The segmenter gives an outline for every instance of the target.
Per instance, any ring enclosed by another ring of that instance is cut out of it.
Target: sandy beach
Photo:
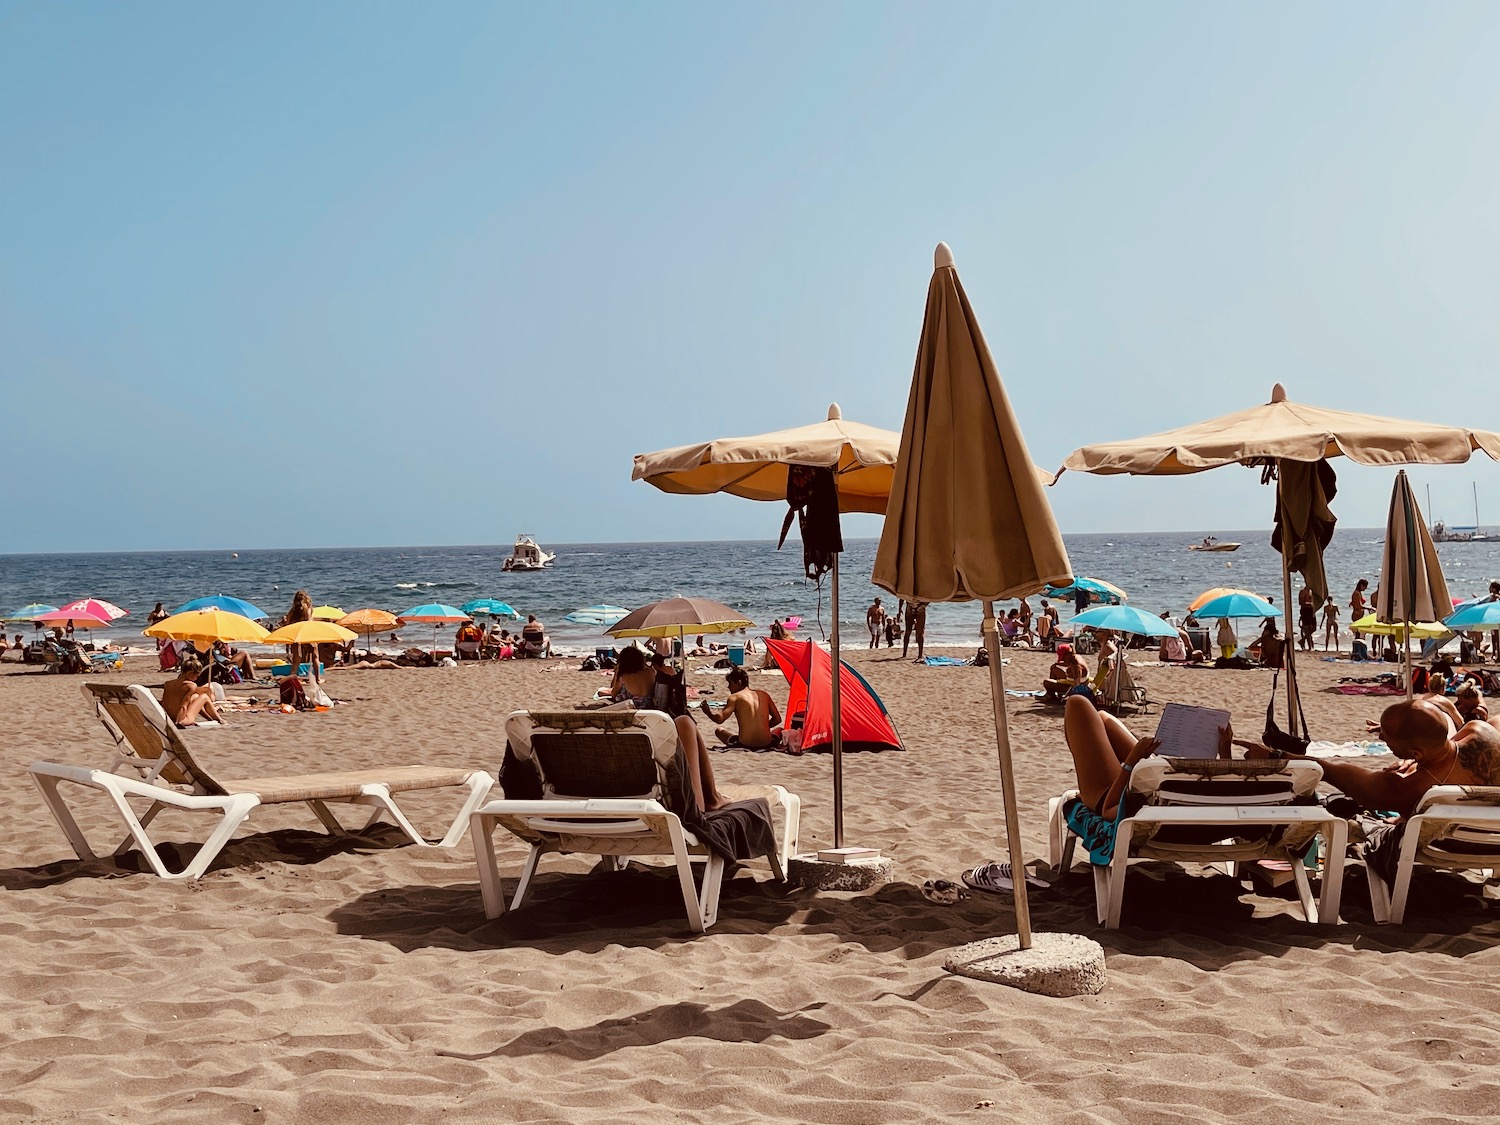
[[[1500,1056],[1500,929],[1493,890],[1466,878],[1420,875],[1406,925],[1375,927],[1359,866],[1347,870],[1342,927],[1308,926],[1289,897],[1255,893],[1208,869],[1145,866],[1132,873],[1120,931],[1095,925],[1091,881],[1082,868],[1031,900],[1036,928],[1085,934],[1104,944],[1110,978],[1101,996],[1058,1001],[952,976],[941,966],[953,946],[1014,929],[1009,898],[979,894],[951,908],[923,900],[920,883],[1002,855],[1003,834],[986,671],[915,666],[883,650],[851,656],[886,701],[909,752],[851,755],[845,767],[847,836],[896,857],[897,882],[867,895],[788,892],[752,863],[725,884],[719,923],[703,937],[687,933],[669,871],[590,876],[586,858],[547,859],[526,908],[486,922],[468,842],[448,852],[405,846],[390,832],[376,844],[330,841],[304,807],[259,810],[204,879],[171,883],[103,861],[78,863],[24,771],[36,757],[105,766],[112,748],[80,697],[80,679],[4,664],[0,695],[11,729],[0,787],[4,1022],[0,1022],[0,1118],[13,1122],[769,1121],[862,1123],[955,1120],[1094,1122],[1242,1120],[1493,1121]],[[568,660],[424,670],[332,672],[328,690],[348,703],[324,714],[236,714],[229,728],[188,732],[192,747],[223,774],[236,776],[414,763],[497,768],[510,709],[577,704],[605,681]],[[1010,700],[1024,838],[1030,855],[1046,858],[1045,803],[1072,780],[1057,709]],[[1142,659],[1134,673],[1153,698],[1229,707],[1242,733],[1260,730],[1271,673],[1170,669]],[[802,795],[804,847],[831,843],[831,759],[731,752],[714,759],[724,781],[777,781]],[[1352,666],[1311,660],[1300,666],[1315,736],[1354,740],[1386,701],[1325,691]],[[1010,687],[1034,687],[1049,657],[1011,651]],[[118,834],[97,794],[79,793],[97,844]],[[190,844],[205,822],[161,817],[159,838]],[[153,660],[134,659],[110,681],[160,684]],[[499,840],[505,871],[518,871],[524,849]],[[410,802],[431,819],[448,797]],[[785,700],[779,674],[753,681]],[[723,698],[722,678],[693,676]]]

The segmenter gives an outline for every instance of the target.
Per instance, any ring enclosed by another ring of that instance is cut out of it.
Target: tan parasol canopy
[[[992,699],[1020,948],[1032,946],[1019,818],[1011,763],[1003,675],[993,600],[1034,593],[1048,583],[1070,582],[1073,571],[1048,502],[979,325],[960,282],[947,244],[937,246],[895,475],[873,574],[874,582],[898,597],[918,602],[983,600],[983,637],[989,657]]]
[[[1177,475],[1198,472],[1237,462],[1271,459],[1311,462],[1342,455],[1364,465],[1445,464],[1466,462],[1473,450],[1481,450],[1500,462],[1500,433],[1328,409],[1289,401],[1281,384],[1276,384],[1269,403],[1177,429],[1130,440],[1082,446],[1067,457],[1057,475],[1069,470],[1100,474]]]
[[[884,513],[900,438],[894,432],[843,419],[838,404],[832,404],[825,422],[760,435],[725,438],[635,456],[632,480],[643,480],[668,493],[703,495],[721,492],[760,501],[786,500],[789,465],[833,468],[836,475],[840,512]]]
[[[1288,400],[1283,386],[1278,382],[1266,404],[1177,429],[1130,440],[1082,446],[1069,455],[1056,475],[1071,470],[1098,474],[1183,475],[1235,463],[1277,463],[1278,519],[1285,513],[1295,525],[1297,512],[1312,516],[1306,528],[1290,527],[1290,551],[1283,551],[1283,594],[1290,605],[1293,555],[1304,574],[1321,575],[1321,542],[1296,536],[1315,530],[1321,510],[1316,496],[1290,494],[1297,480],[1313,479],[1303,466],[1341,455],[1366,466],[1465,463],[1476,449],[1500,462],[1500,433],[1395,419],[1310,406]],[[1289,726],[1296,733],[1299,712],[1295,673],[1295,646],[1286,647]]]

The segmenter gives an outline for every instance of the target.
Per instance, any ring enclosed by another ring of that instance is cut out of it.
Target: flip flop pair
[[[997,894],[1014,892],[1014,882],[1010,863],[1006,862],[984,864],[964,872],[961,878],[964,884],[974,890]],[[1039,889],[1046,889],[1050,887],[1050,883],[1027,872],[1025,877],[1028,886]]]

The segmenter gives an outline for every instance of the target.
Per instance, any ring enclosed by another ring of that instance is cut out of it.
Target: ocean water
[[[132,611],[115,629],[96,631],[93,639],[140,643],[146,616],[158,600],[170,610],[202,594],[225,593],[247,599],[277,618],[286,611],[297,588],[308,589],[316,604],[331,604],[350,610],[373,605],[396,613],[432,600],[457,605],[479,597],[495,597],[544,620],[559,648],[584,651],[606,641],[594,628],[571,626],[561,618],[572,609],[603,602],[631,608],[677,594],[715,598],[745,613],[763,629],[776,617],[803,615],[803,636],[824,637],[831,622],[828,580],[821,587],[802,578],[801,545],[793,539],[778,553],[774,541],[543,545],[559,554],[554,568],[539,573],[505,573],[500,568],[511,547],[491,546],[98,554],[0,555],[0,614],[36,600],[56,605],[92,595]],[[1282,600],[1279,555],[1269,547],[1268,530],[1220,533],[1243,544],[1235,553],[1190,552],[1187,533],[1065,536],[1074,572],[1108,580],[1128,591],[1131,605],[1153,612],[1182,612],[1187,602],[1209,586],[1240,586]],[[1347,597],[1360,576],[1377,583],[1383,530],[1339,528],[1325,558],[1344,625],[1348,623]],[[870,582],[877,540],[848,540],[841,565],[841,615],[846,645],[865,645],[864,611],[877,594],[889,607],[893,600]],[[1438,545],[1439,554],[1454,596],[1481,595],[1500,573],[1500,540],[1483,543]],[[929,611],[928,638],[934,644],[978,644],[979,603],[934,605]],[[430,626],[411,626],[401,634],[406,643],[429,644],[434,634]],[[11,624],[8,632],[30,634],[31,626]]]

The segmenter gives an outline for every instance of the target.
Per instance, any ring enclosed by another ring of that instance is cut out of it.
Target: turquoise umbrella
[[[573,624],[607,627],[614,625],[628,615],[630,611],[623,607],[601,604],[579,609],[564,616],[563,620]]]
[[[218,609],[234,613],[252,620],[265,618],[269,616],[266,612],[248,601],[227,595],[217,594],[194,599],[179,607],[176,613],[192,612],[203,609]]]
[[[38,617],[57,610],[57,606],[41,603],[31,603],[5,615],[5,620],[12,622],[31,621]]]
[[[1454,631],[1482,630],[1500,628],[1500,601],[1480,601],[1461,606],[1451,615],[1443,619],[1443,624]]]
[[[506,602],[488,598],[471,600],[460,607],[465,614],[519,619],[522,615]]]
[[[1238,618],[1261,618],[1281,616],[1281,610],[1263,599],[1242,593],[1235,593],[1222,595],[1207,602],[1192,612],[1199,619]]]
[[[1175,627],[1161,618],[1127,605],[1093,607],[1071,619],[1074,626],[1115,631],[1155,637],[1174,637],[1178,635]]]
[[[425,603],[398,615],[402,624],[417,623],[431,623],[434,627],[433,649],[436,649],[438,629],[444,624],[452,624],[470,620],[470,615],[455,607],[441,603]]]
[[[1079,590],[1086,592],[1091,602],[1112,605],[1120,604],[1128,600],[1128,596],[1124,590],[1105,581],[1086,577],[1076,577],[1069,583],[1062,586],[1046,586],[1042,591],[1043,596],[1064,600],[1073,599]]]

